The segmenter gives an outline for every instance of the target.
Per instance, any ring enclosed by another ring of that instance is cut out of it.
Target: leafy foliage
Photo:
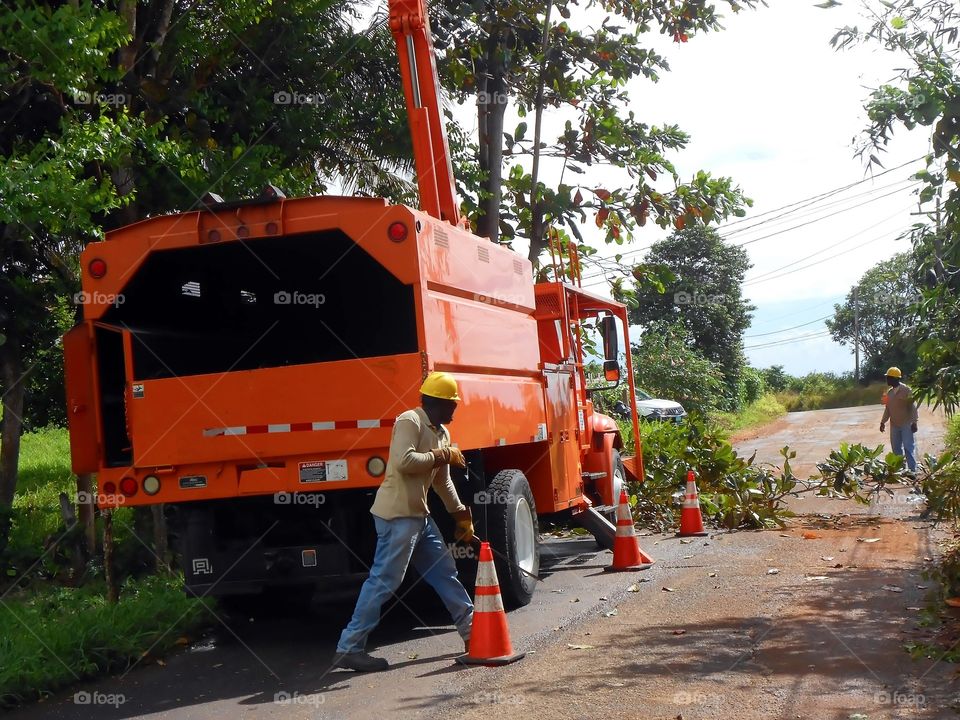
[[[887,0],[879,6],[864,4],[868,28],[844,27],[835,36],[832,43],[841,48],[860,43],[874,43],[908,58],[893,81],[873,90],[865,106],[869,120],[859,153],[872,165],[880,165],[880,155],[891,141],[896,128],[930,128],[932,151],[926,156],[926,168],[915,175],[922,183],[918,198],[931,214],[931,221],[916,224],[910,234],[914,249],[916,277],[923,279],[922,298],[916,307],[917,321],[912,334],[918,339],[918,365],[913,384],[917,399],[945,406],[950,413],[960,406],[960,274],[960,90],[960,9],[953,0]]]
[[[705,413],[716,408],[723,392],[723,377],[717,365],[709,360],[697,349],[688,332],[680,323],[669,325],[651,325],[644,332],[639,342],[633,345],[633,359],[636,385],[656,397],[670,399],[680,403],[688,410],[698,410]]]
[[[916,356],[912,346],[911,329],[914,317],[914,307],[919,297],[919,292],[913,280],[914,265],[911,253],[898,253],[867,271],[847,296],[843,304],[835,305],[834,316],[825,322],[834,340],[843,345],[853,345],[855,337],[855,314],[859,316],[857,333],[862,351],[861,377],[882,378],[888,366],[895,365],[908,375],[912,374],[916,363]]]
[[[665,292],[660,293],[646,287],[638,287],[636,291],[636,306],[631,308],[630,321],[645,328],[679,324],[687,330],[688,342],[721,370],[725,384],[723,409],[736,409],[740,398],[740,379],[745,362],[742,346],[743,333],[749,325],[753,307],[743,299],[741,284],[750,265],[747,253],[741,248],[728,245],[712,230],[698,228],[675,232],[668,238],[652,245],[644,260],[647,265],[662,266],[670,270],[675,279],[665,284]]]
[[[607,243],[622,243],[649,220],[663,227],[695,225],[742,213],[742,205],[749,203],[729,178],[716,178],[701,170],[683,183],[669,156],[686,147],[690,138],[675,125],[652,126],[634,113],[626,86],[640,77],[654,82],[668,69],[667,58],[644,43],[644,36],[658,29],[683,44],[695,35],[721,29],[717,6],[697,0],[665,2],[594,0],[561,0],[547,4],[522,0],[506,5],[488,0],[449,6],[435,18],[436,40],[444,76],[458,99],[477,100],[479,134],[476,157],[484,178],[469,199],[469,209],[480,233],[508,243],[516,237],[531,239],[529,257],[534,263],[545,248],[548,228],[565,229],[582,241],[579,226],[591,220],[605,232]],[[591,164],[623,169],[628,186],[605,188],[576,180]],[[551,110],[553,125],[563,129],[553,137],[538,136],[538,111]],[[504,128],[506,107],[513,100],[521,120],[515,128]],[[733,13],[758,4],[752,0],[724,0]],[[541,158],[551,162],[550,183],[545,172],[534,173]],[[607,15],[597,26],[587,14],[593,10]]]

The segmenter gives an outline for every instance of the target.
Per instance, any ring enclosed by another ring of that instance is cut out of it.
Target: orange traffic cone
[[[479,564],[475,586],[475,607],[468,654],[457,658],[457,662],[469,665],[501,666],[514,662],[524,657],[525,653],[515,653],[512,646],[491,548],[488,542],[481,542]]]
[[[709,535],[704,529],[702,515],[698,498],[698,493],[695,481],[694,471],[688,471],[685,494],[682,506],[680,528],[677,536],[681,537],[698,536],[704,536]]]
[[[628,498],[626,491],[622,489],[617,509],[617,524],[614,544],[612,565],[603,570],[613,572],[631,570],[641,570],[649,568],[655,561],[641,549],[635,531]]]

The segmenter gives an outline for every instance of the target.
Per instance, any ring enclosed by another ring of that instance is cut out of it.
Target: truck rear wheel
[[[494,552],[494,559],[503,600],[508,607],[519,607],[530,603],[537,582],[534,576],[539,573],[538,525],[535,504],[528,481],[520,470],[501,470],[493,479],[487,488],[486,508],[489,539]]]

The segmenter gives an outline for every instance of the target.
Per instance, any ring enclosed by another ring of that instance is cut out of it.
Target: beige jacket
[[[902,383],[896,387],[889,388],[886,395],[887,399],[881,422],[884,425],[889,419],[891,424],[898,427],[918,423],[918,410],[912,396],[912,390]]]
[[[404,412],[398,416],[394,426],[384,481],[379,488],[371,510],[373,514],[386,520],[401,517],[426,517],[429,513],[426,494],[431,486],[441,499],[449,513],[465,509],[452,482],[449,465],[444,464],[434,469],[434,457],[430,450],[450,445],[449,432],[441,425],[439,429],[431,425],[422,407]]]

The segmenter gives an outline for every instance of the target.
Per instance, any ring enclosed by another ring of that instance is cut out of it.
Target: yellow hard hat
[[[901,378],[902,376],[901,370],[898,367],[892,366],[887,370],[886,375],[888,377]]]
[[[458,389],[457,382],[451,374],[444,372],[432,372],[426,378],[420,388],[420,393],[427,396],[446,400],[459,401]]]

